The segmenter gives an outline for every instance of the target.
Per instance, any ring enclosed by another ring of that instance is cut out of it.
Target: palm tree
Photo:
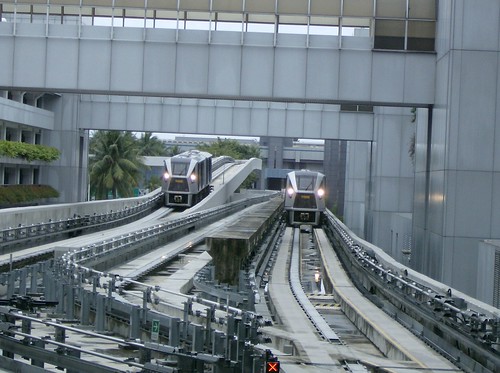
[[[159,139],[155,136],[153,136],[151,132],[146,132],[141,134],[141,136],[138,140],[138,145],[140,149],[139,154],[142,156],[167,156],[168,152],[166,147],[165,142]]]
[[[181,153],[182,152],[181,148],[177,145],[173,145],[167,149],[167,155],[170,156],[174,156]]]
[[[112,198],[123,197],[129,197],[133,195],[133,188],[137,186],[141,177],[141,168],[145,167],[141,157],[139,155],[139,149],[137,145],[137,140],[130,132],[116,131],[97,131],[91,139],[90,144],[90,149],[91,155],[89,168],[90,170],[90,183],[91,191],[95,193],[96,199],[107,199],[109,191],[112,195]]]

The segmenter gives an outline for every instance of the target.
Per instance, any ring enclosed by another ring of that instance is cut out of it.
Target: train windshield
[[[187,176],[189,164],[189,160],[177,160],[174,162],[172,162],[172,172],[173,176]]]
[[[316,176],[306,175],[296,175],[297,185],[298,190],[307,191],[313,191],[316,183]]]

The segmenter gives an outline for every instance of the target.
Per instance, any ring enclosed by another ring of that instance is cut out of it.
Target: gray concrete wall
[[[11,100],[4,98],[0,96],[0,120],[26,125],[49,130],[53,129],[54,125],[54,115],[52,112],[27,105]]]
[[[74,217],[74,215],[81,216],[97,214],[104,214],[119,211],[136,206],[147,201],[162,190],[158,189],[144,196],[132,198],[125,198],[110,200],[93,201],[87,202],[49,205],[41,206],[25,207],[2,209],[0,211],[0,230],[21,225],[25,226],[45,222],[63,220]]]
[[[369,190],[368,211],[368,229],[365,233],[368,240],[378,246],[398,260],[402,259],[402,251],[405,243],[411,236],[412,224],[401,224],[400,213],[412,214],[413,210],[414,167],[409,153],[409,149],[415,129],[414,116],[409,108],[376,108],[374,138],[372,149],[371,176],[371,186]]]
[[[500,283],[498,283],[498,278],[500,278],[500,263],[498,263],[498,258],[500,258],[500,240],[485,240],[478,243],[478,265],[477,270],[478,274],[477,283],[477,289],[476,298],[495,307],[500,308]]]
[[[77,119],[79,107],[79,95],[65,94],[61,96],[44,97],[43,106],[54,113],[54,127],[52,131],[44,134],[46,139],[44,144],[55,147],[60,150],[61,154],[59,160],[51,163],[50,167],[44,168],[41,173],[40,178],[41,183],[50,185],[59,191],[60,195],[58,202],[61,203],[78,202],[87,200],[87,193],[88,175],[87,171],[88,155],[88,132],[80,128]]]
[[[367,197],[369,194],[370,182],[371,142],[359,142],[351,141],[347,143],[346,177],[344,211],[344,222],[354,233],[360,237],[365,238],[367,219],[366,215],[368,206],[367,201]]]
[[[500,65],[498,57],[500,50],[500,2],[493,0],[486,0],[478,3],[461,0],[446,0],[439,3],[437,38],[436,102],[432,112],[432,125],[430,133],[425,122],[418,133],[423,135],[418,139],[417,154],[424,164],[428,160],[428,169],[423,169],[417,165],[418,174],[415,185],[415,210],[424,213],[415,220],[415,268],[472,296],[477,295],[478,279],[478,242],[483,239],[500,238],[500,119],[497,114],[500,108]],[[429,159],[424,148],[420,151],[421,145],[431,150]],[[425,146],[426,138],[430,138],[429,147]]]

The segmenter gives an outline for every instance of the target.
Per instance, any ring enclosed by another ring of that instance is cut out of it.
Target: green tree
[[[138,186],[142,174],[140,170],[146,167],[143,162],[139,154],[139,148],[137,139],[129,132],[119,131],[96,131],[90,140],[89,150],[90,150],[89,173],[91,193],[95,195],[96,199],[106,199],[111,191],[112,198],[133,196],[133,189]]]
[[[167,156],[174,156],[181,153],[182,152],[181,148],[177,145],[173,145],[173,146],[167,148]]]
[[[260,158],[260,148],[256,145],[248,145],[239,143],[236,139],[225,139],[217,138],[217,141],[210,143],[206,143],[198,145],[197,149],[208,152],[216,156],[229,156],[235,159],[241,159]]]
[[[209,144],[205,143],[197,146],[197,149],[208,152],[215,156],[229,156],[235,159],[241,159],[260,158],[260,148],[256,145],[248,145],[239,143],[236,139],[223,139],[219,138],[214,142]],[[249,175],[241,185],[241,188],[250,188],[259,177],[255,171]]]
[[[146,185],[150,192],[162,186],[162,180],[160,176],[156,175],[152,175],[149,179]]]
[[[155,136],[153,136],[151,132],[146,132],[141,134],[141,136],[138,140],[139,154],[142,156],[168,156],[168,151],[165,142],[159,139]]]

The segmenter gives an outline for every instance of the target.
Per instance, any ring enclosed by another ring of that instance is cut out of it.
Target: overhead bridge
[[[371,37],[354,37],[355,43],[346,43],[340,48],[338,37],[318,35],[305,35],[260,33],[219,31],[205,31],[57,24],[0,22],[0,90],[81,94],[78,121],[80,128],[183,133],[222,133],[230,135],[274,136],[372,140],[373,113],[341,112],[338,105],[346,103],[393,106],[426,107],[434,103],[435,53],[404,53],[388,50],[381,51],[373,50]]]

